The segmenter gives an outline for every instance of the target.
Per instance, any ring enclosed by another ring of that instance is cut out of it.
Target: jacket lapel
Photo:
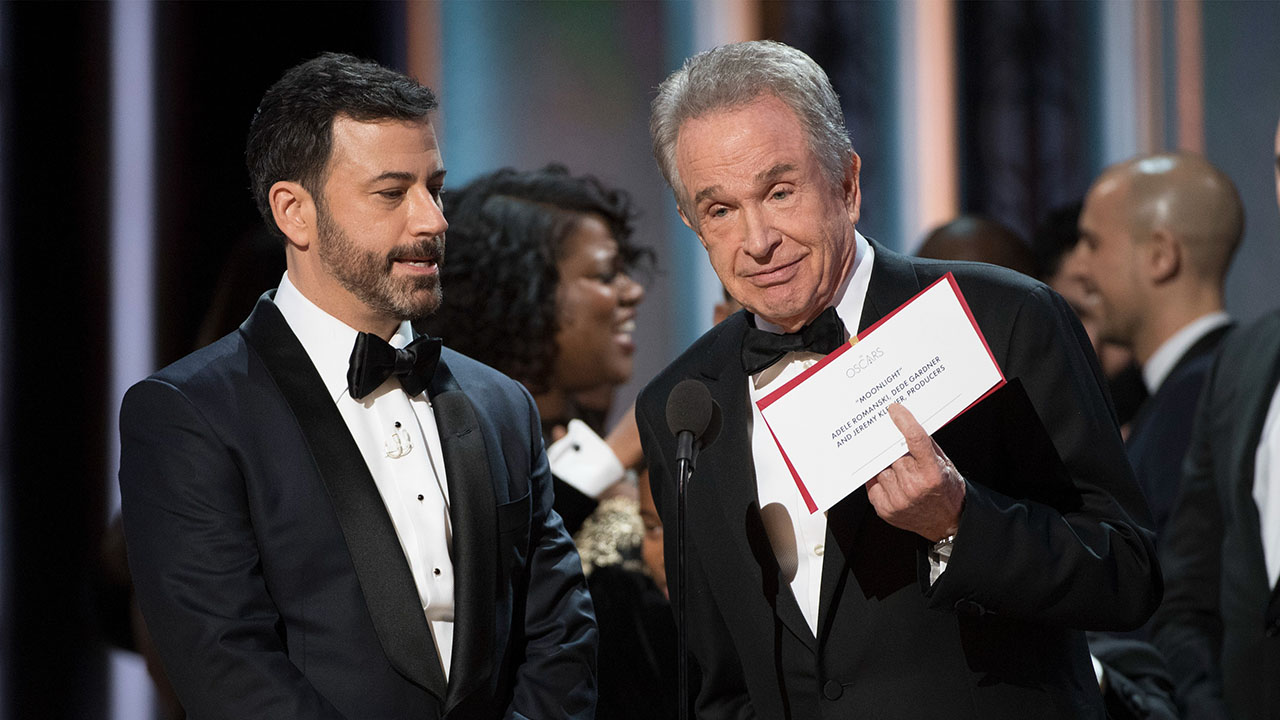
[[[875,241],[868,239],[874,250],[874,261],[862,313],[857,331],[861,333],[917,294],[922,288],[911,264],[904,256],[889,250]]]
[[[1168,381],[1178,375],[1179,372],[1204,356],[1214,353],[1223,337],[1234,327],[1234,323],[1228,323],[1212,330],[1201,337],[1184,352],[1165,376],[1165,383],[1155,391],[1158,394],[1169,385]],[[1151,421],[1155,406],[1154,397],[1150,397],[1142,403],[1128,425],[1130,429],[1126,447],[1137,438],[1141,438],[1149,421]]]
[[[486,446],[473,405],[463,392],[442,357],[429,389],[439,432],[450,497],[450,518],[453,532],[452,549],[455,577],[454,600],[455,612],[450,677],[445,705],[446,713],[489,678],[494,646],[496,561],[496,502]]]
[[[1248,561],[1263,578],[1267,578],[1264,552],[1261,542],[1261,518],[1252,494],[1255,480],[1257,450],[1268,411],[1280,377],[1280,335],[1259,333],[1259,342],[1265,342],[1265,347],[1249,353],[1246,362],[1251,363],[1238,371],[1240,377],[1251,379],[1242,385],[1237,405],[1246,415],[1241,426],[1250,430],[1235,439],[1234,453],[1237,469],[1234,476],[1240,479],[1238,486],[1227,489],[1235,506],[1244,510],[1235,515],[1248,525],[1242,531],[1241,536],[1256,538]],[[1265,616],[1268,623],[1280,621],[1280,583],[1271,590]]]
[[[712,396],[720,406],[723,419],[720,437],[701,452],[688,491],[689,515],[696,517],[710,511],[712,505],[718,506],[731,531],[710,539],[714,542],[734,542],[748,572],[745,580],[750,587],[760,587],[776,615],[787,628],[811,650],[816,649],[816,641],[772,550],[760,511],[750,432],[752,416],[746,376],[738,360],[742,337],[747,327],[746,313],[740,312],[727,321],[716,348],[706,357],[723,361],[702,366],[701,374]]]
[[[263,295],[241,329],[248,343],[260,357],[298,421],[337,516],[373,625],[389,661],[400,673],[441,700],[445,697],[445,680],[411,572],[392,523],[372,477],[338,409],[330,399],[322,381],[296,337],[272,301],[273,291]]]

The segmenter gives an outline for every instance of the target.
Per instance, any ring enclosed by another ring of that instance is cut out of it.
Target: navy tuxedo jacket
[[[816,636],[808,626],[772,551],[761,518],[750,445],[748,380],[738,358],[748,316],[740,312],[708,332],[645,389],[636,412],[657,505],[668,528],[676,524],[675,443],[662,418],[672,386],[689,377],[705,383],[724,414],[720,436],[700,454],[687,494],[688,642],[700,674],[699,716],[711,718],[1102,718],[1104,712],[1082,629],[1123,629],[1141,625],[1160,600],[1161,585],[1146,508],[1132,476],[1089,342],[1065,302],[1042,284],[996,266],[916,260],[877,246],[860,328],[866,328],[951,270],[1009,383],[933,436],[967,480],[965,504],[948,569],[934,585],[928,585],[928,540],[880,521],[862,488],[829,509]],[[666,547],[669,584],[676,579],[674,541]]]
[[[590,718],[595,704],[595,623],[578,557],[552,506],[552,486],[535,408],[526,390],[505,376],[446,348],[429,390],[440,434],[449,489],[456,606],[451,671],[445,682],[410,570],[372,477],[320,377],[267,293],[238,331],[160,371],[128,391],[121,412],[121,493],[129,558],[139,602],[172,683],[191,718]]]
[[[1280,717],[1280,587],[1271,586],[1267,578],[1258,508],[1253,496],[1256,451],[1270,404],[1280,378],[1280,313],[1273,313],[1227,336],[1206,382],[1196,414],[1181,487],[1162,542],[1161,561],[1167,570],[1168,593],[1152,622],[1152,640],[1165,654],[1177,686],[1178,702],[1187,720],[1219,719],[1274,720]]]
[[[1155,393],[1140,406],[1131,423],[1126,450],[1135,474],[1150,509],[1157,538],[1161,538],[1177,494],[1182,466],[1190,441],[1196,405],[1220,343],[1232,326],[1224,325],[1205,334],[1182,355]]]

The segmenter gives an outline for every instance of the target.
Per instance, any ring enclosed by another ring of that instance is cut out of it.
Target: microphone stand
[[[688,482],[693,472],[695,451],[693,432],[685,431],[678,434],[677,443],[677,525],[676,529],[678,590],[676,602],[678,673],[679,720],[687,720],[689,711],[687,630],[685,613],[687,592],[686,587],[686,570],[685,549],[686,527],[686,499]]]

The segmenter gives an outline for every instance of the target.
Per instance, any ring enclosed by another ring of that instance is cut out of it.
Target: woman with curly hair
[[[634,497],[634,490],[621,483],[627,470],[640,462],[638,438],[624,428],[603,440],[585,422],[574,398],[627,381],[633,370],[635,316],[645,291],[629,274],[638,263],[649,260],[649,253],[630,243],[632,214],[629,196],[588,176],[572,176],[562,167],[554,165],[526,173],[505,169],[481,177],[445,197],[449,227],[445,261],[440,265],[444,300],[438,311],[423,324],[426,331],[439,336],[450,346],[517,379],[530,391],[540,412],[556,487],[556,507],[570,532],[575,534],[603,497],[619,492]]]

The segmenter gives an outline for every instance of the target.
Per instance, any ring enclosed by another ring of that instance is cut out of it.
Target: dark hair
[[[1057,274],[1066,255],[1074,249],[1080,239],[1078,225],[1083,203],[1077,201],[1052,209],[1034,231],[1032,238],[1031,248],[1036,258],[1040,279],[1047,282]]]
[[[439,309],[421,324],[427,332],[442,337],[449,346],[494,367],[523,383],[532,393],[546,392],[556,356],[558,263],[562,256],[564,242],[585,215],[599,215],[617,242],[623,267],[629,270],[652,259],[649,251],[630,243],[634,213],[627,192],[609,188],[592,176],[573,176],[561,165],[550,165],[538,171],[520,172],[507,168],[480,177],[445,196],[445,212],[450,224],[441,276],[445,299]]]
[[[335,117],[344,116],[362,122],[385,120],[423,120],[438,106],[434,93],[407,76],[372,62],[344,54],[326,53],[289,69],[263,96],[250,125],[246,147],[246,162],[250,177],[253,197],[266,224],[277,235],[282,234],[274,221],[268,197],[271,186],[281,180],[297,181],[322,205],[323,182],[332,147],[332,127]]]

